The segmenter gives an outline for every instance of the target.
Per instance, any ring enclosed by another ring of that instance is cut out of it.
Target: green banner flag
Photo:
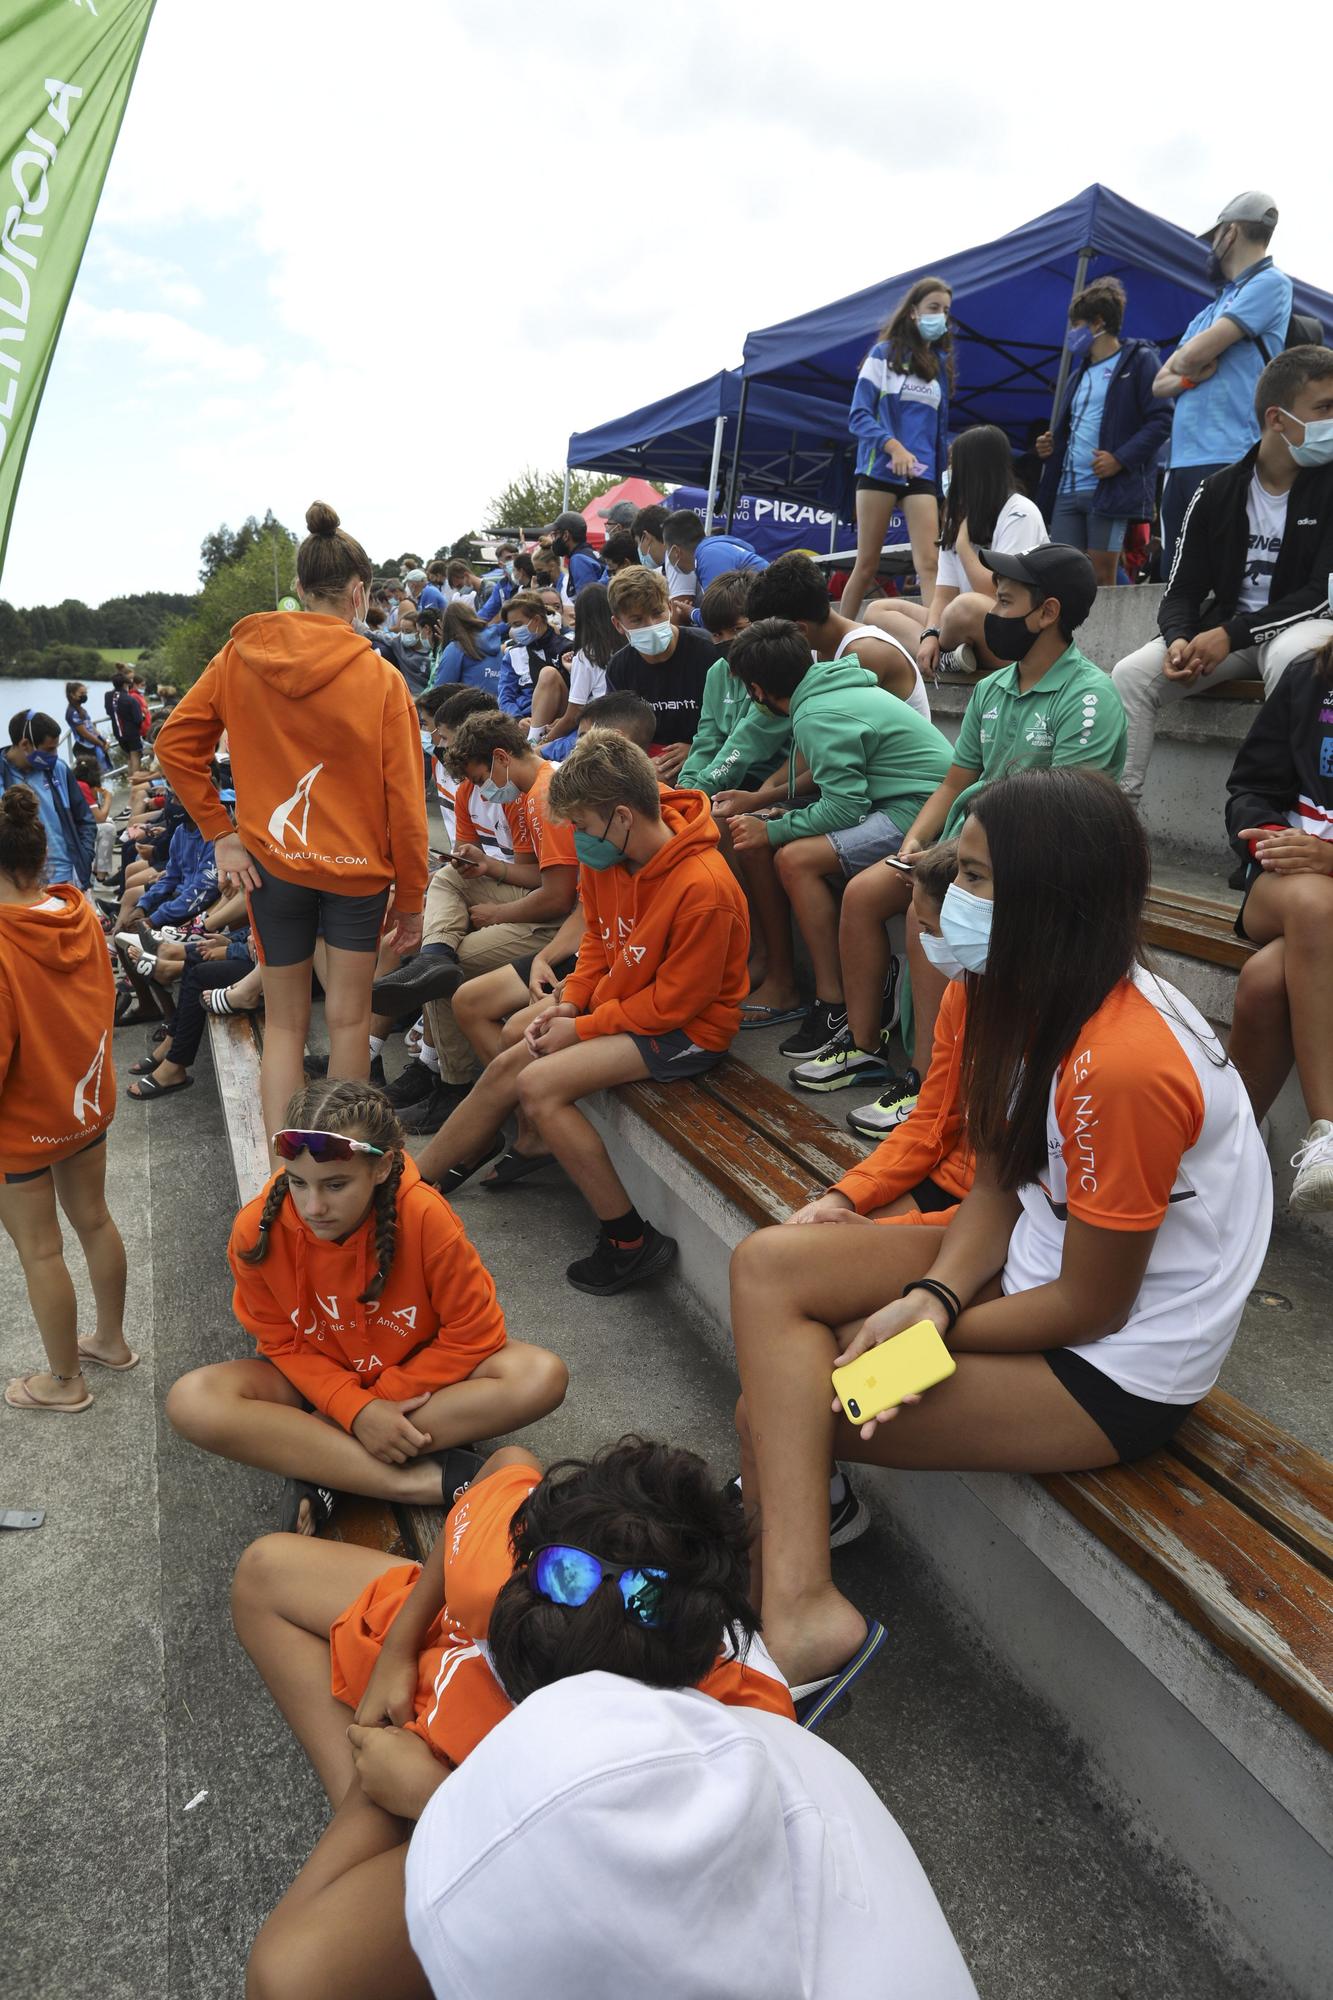
[[[156,0],[0,0],[0,574],[3,569],[14,503],[35,418],[116,140]]]

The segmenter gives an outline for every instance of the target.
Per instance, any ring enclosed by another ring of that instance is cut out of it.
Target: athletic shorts
[[[726,1052],[707,1050],[694,1043],[685,1031],[679,1030],[653,1036],[630,1035],[643,1060],[652,1080],[666,1082],[703,1074],[723,1060]]]
[[[512,968],[526,987],[529,983],[532,969],[537,953],[532,953],[514,962]],[[558,979],[562,980],[575,970],[577,962],[577,954],[570,954],[553,963],[552,969]]]
[[[251,927],[260,962],[277,968],[298,965],[312,958],[317,937],[321,935],[330,948],[373,954],[378,949],[389,893],[387,888],[362,896],[347,896],[291,882],[270,874],[256,858],[254,864],[262,878],[262,887],[247,896]]]
[[[865,475],[857,475],[855,482],[855,491],[891,492],[899,500],[905,497],[921,495],[937,498],[937,486],[933,479],[914,477],[903,480],[886,480]]]
[[[905,834],[885,812],[873,812],[857,825],[831,832],[826,836],[838,856],[844,874],[850,878],[875,863],[897,853]]]
[[[6,1185],[22,1184],[38,1180],[51,1172],[53,1164],[62,1164],[85,1153],[96,1149],[105,1143],[107,1135],[105,1130],[86,1146],[64,1155],[59,1159],[35,1169],[21,1172],[5,1172],[3,1179]]]
[[[1122,552],[1129,517],[1115,517],[1095,512],[1096,487],[1088,489],[1066,490],[1057,496],[1050,524],[1050,537],[1052,542],[1096,552]]]
[[[116,740],[122,750],[127,753],[141,754],[143,749],[143,740],[140,735],[119,737]]]
[[[959,1206],[961,1197],[945,1189],[928,1176],[907,1192],[920,1215],[954,1209]]]
[[[1122,1462],[1130,1462],[1166,1445],[1193,1408],[1193,1404],[1168,1404],[1144,1398],[1124,1388],[1102,1370],[1068,1349],[1046,1350],[1044,1359],[1063,1386],[1105,1435]]]

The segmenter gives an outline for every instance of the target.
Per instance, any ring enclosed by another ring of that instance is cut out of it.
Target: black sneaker
[[[797,1028],[779,1044],[779,1053],[784,1056],[801,1057],[812,1057],[820,1053],[846,1029],[847,1019],[845,1005],[841,1003],[826,1003],[816,999]]]
[[[451,997],[466,976],[452,947],[429,948],[393,972],[375,981],[372,988],[372,1007],[377,1012],[397,1017],[417,1013],[430,1000]]]
[[[369,1081],[374,1085],[382,1089],[386,1088],[386,1079],[382,1055],[377,1055],[372,1058],[370,1066]]]
[[[908,1069],[904,1074],[891,1077],[887,1088],[876,1101],[849,1111],[846,1123],[858,1135],[878,1140],[904,1122],[916,1108],[921,1086],[920,1077],[915,1069]]]
[[[436,1077],[429,1095],[399,1111],[399,1121],[405,1131],[418,1135],[434,1134],[468,1093],[465,1087],[443,1083]]]
[[[864,1506],[844,1473],[844,1493],[841,1500],[830,1503],[829,1548],[834,1550],[849,1544],[866,1532],[871,1523],[870,1511]],[[728,1482],[727,1490],[743,1507],[744,1501],[741,1479],[738,1475]]]
[[[404,1068],[395,1080],[386,1087],[385,1093],[390,1103],[396,1108],[403,1108],[423,1102],[440,1080],[439,1069],[432,1069],[418,1057],[414,1057]]]
[[[600,1235],[592,1254],[569,1265],[566,1274],[570,1283],[581,1292],[608,1297],[662,1272],[675,1256],[677,1247],[675,1240],[661,1234],[649,1223],[645,1223],[642,1243],[631,1250],[619,1250]]]
[[[465,1446],[449,1447],[433,1455],[441,1468],[442,1486],[442,1503],[446,1510],[451,1508],[476,1477],[485,1461],[482,1455]]]

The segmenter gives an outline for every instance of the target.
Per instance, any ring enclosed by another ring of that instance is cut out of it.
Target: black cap
[[[979,553],[982,564],[994,575],[1006,577],[1038,592],[1042,599],[1053,597],[1060,602],[1064,627],[1071,632],[1085,621],[1097,597],[1097,584],[1092,566],[1085,552],[1066,545],[1048,543],[1021,554],[1006,553],[983,548]]]
[[[587,523],[583,514],[572,511],[563,512],[547,527],[540,530],[540,534],[553,535],[568,533],[576,540],[586,539]]]

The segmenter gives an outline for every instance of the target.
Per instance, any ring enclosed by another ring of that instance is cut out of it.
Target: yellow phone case
[[[923,1393],[955,1373],[956,1363],[934,1324],[924,1319],[832,1373],[833,1388],[850,1422],[863,1424],[901,1403],[905,1396]]]

